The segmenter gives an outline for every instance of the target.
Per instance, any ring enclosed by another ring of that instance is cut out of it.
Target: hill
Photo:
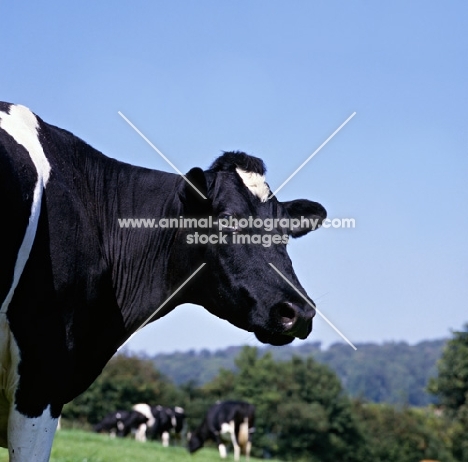
[[[272,353],[274,360],[287,361],[294,356],[305,357],[311,356],[317,361],[330,367],[341,379],[343,386],[350,396],[359,397],[372,402],[401,405],[422,406],[429,404],[434,399],[425,392],[429,377],[436,375],[436,363],[447,340],[433,340],[411,345],[405,342],[391,342],[380,344],[369,343],[357,344],[357,351],[352,350],[348,345],[339,342],[323,350],[320,343],[306,343],[296,346],[272,347],[267,346],[259,349],[261,354]],[[234,360],[243,347],[238,346],[212,352],[208,350],[181,352],[166,354],[159,354],[151,358],[158,369],[178,385],[191,382],[197,385],[202,385],[212,380],[218,373],[221,368],[235,370]]]

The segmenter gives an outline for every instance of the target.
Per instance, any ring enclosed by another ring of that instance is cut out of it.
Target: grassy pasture
[[[79,430],[62,430],[56,434],[52,451],[51,462],[220,462],[218,451],[211,448],[204,448],[191,456],[184,447],[177,447],[163,448],[158,442],[148,442],[143,444],[129,438],[123,439],[119,438],[111,439],[107,436]],[[0,462],[8,462],[8,455],[6,449],[0,449]],[[229,453],[227,460],[233,460],[233,454]],[[251,461],[259,460],[252,457]],[[242,456],[241,461],[246,459]]]

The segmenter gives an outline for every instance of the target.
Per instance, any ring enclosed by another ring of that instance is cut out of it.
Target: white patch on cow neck
[[[0,111],[0,127],[8,133],[15,141],[26,149],[37,171],[37,181],[34,190],[31,211],[27,228],[22,243],[20,247],[15,265],[12,285],[0,309],[0,312],[5,313],[10,303],[29,256],[35,237],[40,214],[43,191],[49,179],[50,173],[50,165],[45,155],[41,144],[38,137],[38,122],[35,116],[30,110],[23,106],[11,105],[8,113]]]
[[[4,409],[8,402],[10,409],[6,414],[8,418],[8,443],[11,461],[23,460],[48,461],[52,443],[58,420],[51,417],[49,408],[46,408],[41,417],[35,418],[29,418],[16,411],[13,402],[19,379],[17,371],[20,355],[19,349],[6,319],[6,312],[10,303],[30,254],[36,233],[40,214],[43,191],[47,184],[50,174],[50,166],[38,137],[38,122],[34,114],[25,107],[11,105],[8,112],[0,111],[0,127],[12,137],[15,141],[26,149],[36,169],[37,177],[28,224],[18,253],[13,272],[12,284],[0,308],[1,317],[0,322],[0,393],[3,397],[0,401],[1,414],[5,415]],[[4,432],[3,426],[6,423],[2,421],[0,431],[2,439]]]
[[[235,168],[237,172],[248,189],[263,202],[266,202],[270,193],[270,190],[265,180],[265,176],[260,174],[246,171],[239,168]]]

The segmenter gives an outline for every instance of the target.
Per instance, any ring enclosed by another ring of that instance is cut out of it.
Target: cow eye
[[[230,214],[226,213],[223,213],[218,216],[218,226],[220,231],[229,232],[235,233],[239,231],[238,220],[235,218]]]

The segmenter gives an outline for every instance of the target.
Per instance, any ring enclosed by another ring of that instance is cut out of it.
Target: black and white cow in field
[[[255,407],[251,404],[241,401],[225,401],[216,404],[209,409],[203,421],[200,425],[191,435],[188,444],[189,453],[193,453],[203,447],[205,441],[212,440],[217,444],[221,458],[226,458],[227,454],[225,443],[226,438],[233,443],[234,451],[234,459],[239,460],[241,451],[245,454],[247,459],[250,457],[251,445],[251,435],[254,431],[255,415]]]
[[[195,167],[185,176],[207,199],[203,198],[179,175],[132,166],[105,156],[69,132],[46,123],[23,106],[0,103],[0,202],[2,236],[0,246],[0,446],[8,447],[11,462],[47,462],[62,406],[87,389],[119,347],[204,263],[204,267],[151,320],[157,320],[182,303],[199,304],[215,315],[255,335],[261,342],[276,345],[289,344],[295,337],[306,338],[310,332],[315,311],[268,263],[273,264],[301,294],[306,295],[295,274],[283,239],[271,246],[233,244],[230,238],[226,244],[193,245],[187,239],[196,229],[166,228],[121,228],[118,218],[178,217],[251,217],[284,219],[298,216],[323,220],[327,214],[320,204],[306,200],[279,202],[270,192],[264,179],[265,167],[261,160],[243,153],[224,153],[205,171]],[[304,225],[285,229],[278,224],[270,234],[300,237],[312,229]],[[222,230],[232,238],[239,230],[227,227]],[[200,228],[200,232],[218,234],[219,230]]]
[[[146,442],[147,438],[155,440],[160,438],[164,447],[169,446],[170,434],[174,434],[175,436],[179,436],[184,426],[185,412],[183,408],[177,406],[173,408],[165,407],[159,405],[151,407],[150,405],[141,403],[141,404],[134,405],[132,409],[146,416],[148,420],[140,425],[135,434],[135,439]]]
[[[140,427],[148,422],[148,417],[145,415],[135,410],[127,411],[122,410],[113,412],[106,415],[103,420],[94,426],[93,430],[98,433],[107,433],[112,437],[118,436],[123,437],[127,436],[132,431],[136,432]]]

